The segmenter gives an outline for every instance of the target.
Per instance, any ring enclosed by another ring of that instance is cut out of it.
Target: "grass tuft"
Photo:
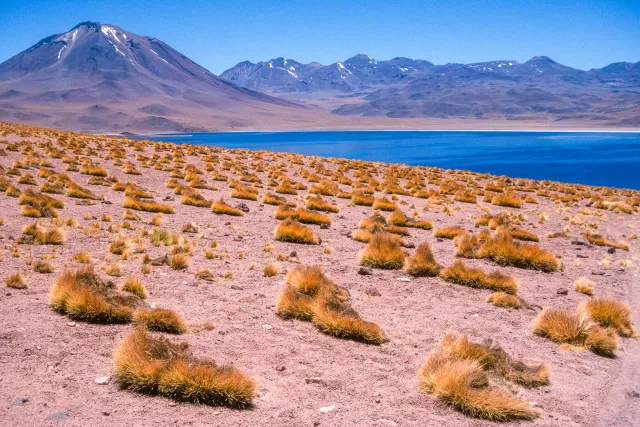
[[[164,395],[178,400],[211,405],[223,405],[239,408],[250,407],[257,390],[256,383],[237,369],[230,366],[217,366],[214,362],[195,359],[191,356],[187,343],[173,343],[163,338],[152,337],[142,329],[137,329],[122,340],[114,352],[115,378],[122,388],[144,393]]]
[[[382,269],[402,269],[405,258],[405,253],[400,246],[399,239],[392,234],[384,232],[375,232],[371,237],[369,241],[359,254],[359,265]]]
[[[439,275],[448,282],[476,288],[488,289],[514,295],[518,288],[518,281],[514,278],[496,271],[489,274],[485,273],[482,269],[467,267],[462,260],[458,260],[453,265],[442,270]]]

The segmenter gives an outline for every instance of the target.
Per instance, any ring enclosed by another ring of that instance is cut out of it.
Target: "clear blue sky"
[[[377,59],[387,59],[398,56],[426,59],[437,64],[452,62],[468,63],[499,59],[526,60],[536,55],[546,55],[564,64],[583,69],[599,67],[618,61],[640,62],[640,0],[520,0],[466,1],[318,0],[252,0],[219,1],[189,0],[179,1],[63,0],[0,0],[0,63],[47,36],[67,31],[80,22],[88,20],[114,24],[134,33],[157,37],[217,74],[243,60],[259,61],[281,56],[304,62],[317,61],[326,64],[345,59],[357,53],[365,53]]]

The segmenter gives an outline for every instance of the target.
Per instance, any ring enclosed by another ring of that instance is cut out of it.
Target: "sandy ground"
[[[80,228],[66,227],[67,239],[62,247],[19,245],[22,256],[16,259],[11,252],[23,226],[34,221],[19,214],[18,200],[0,193],[2,250],[0,278],[20,270],[30,285],[25,291],[3,288],[0,300],[0,426],[62,425],[67,426],[442,426],[486,426],[494,423],[468,418],[419,391],[416,371],[447,330],[458,330],[477,342],[486,336],[497,340],[512,356],[552,364],[551,386],[534,389],[517,388],[516,394],[540,409],[541,417],[522,425],[543,426],[634,426],[640,419],[640,341],[622,338],[616,359],[604,358],[587,351],[568,351],[530,331],[537,309],[508,310],[485,303],[489,292],[446,283],[438,278],[420,278],[399,282],[406,272],[375,270],[372,276],[358,275],[357,254],[363,245],[347,237],[361,219],[371,216],[371,207],[351,206],[349,200],[326,197],[340,207],[329,230],[311,226],[322,239],[321,247],[276,242],[271,235],[278,222],[273,216],[275,207],[257,202],[228,199],[232,205],[243,202],[251,209],[244,217],[217,216],[206,208],[185,206],[165,186],[168,173],[142,168],[143,176],[126,175],[109,161],[101,161],[110,174],[124,181],[133,180],[153,192],[159,202],[167,195],[177,214],[164,216],[163,227],[177,232],[189,220],[199,225],[201,237],[190,236],[198,245],[188,270],[180,273],[167,267],[154,267],[148,277],[140,274],[141,256],[123,262],[124,274],[116,283],[128,276],[140,277],[150,294],[149,301],[181,313],[191,325],[212,320],[218,327],[210,331],[175,338],[188,341],[196,354],[234,365],[258,381],[260,391],[253,408],[244,410],[190,404],[120,390],[114,380],[99,386],[94,379],[113,374],[112,350],[133,326],[72,323],[48,307],[48,291],[63,268],[79,266],[70,259],[83,249],[92,253],[96,265],[105,260],[109,263],[119,259],[106,250],[110,239],[105,222],[99,235],[91,237],[81,231],[107,213],[113,217],[113,225],[123,220],[123,193],[99,186],[87,186],[110,202],[81,207],[65,195],[54,195],[66,202],[60,216],[79,220]],[[586,276],[596,281],[596,295],[619,298],[631,305],[636,321],[640,312],[638,240],[629,241],[632,250],[607,254],[607,248],[571,244],[581,233],[574,225],[566,238],[542,239],[540,245],[560,256],[565,270],[550,274],[495,265],[487,260],[464,260],[470,265],[505,272],[520,279],[519,295],[531,304],[573,309],[586,297],[570,288],[575,278]],[[296,250],[302,264],[322,264],[328,277],[351,292],[353,306],[363,318],[381,325],[391,340],[383,346],[372,346],[322,335],[311,323],[282,320],[275,315],[275,303],[283,287],[284,272],[293,264],[280,261],[280,275],[263,278],[262,269],[280,253],[287,255]],[[434,209],[424,212],[425,200],[400,195],[401,208],[409,215],[411,204],[437,227],[459,225],[472,231],[481,205],[496,213],[504,209],[478,201],[478,206],[456,202],[452,217]],[[540,198],[541,205],[525,204],[521,211],[530,218],[522,226],[542,236],[569,224],[562,217],[576,215],[579,206],[562,213],[547,198]],[[619,241],[640,229],[638,214],[606,213],[606,221],[600,221],[599,232]],[[432,231],[411,229],[411,243],[430,242],[439,263],[450,266],[455,260],[452,241],[435,239]],[[30,255],[36,258],[55,251],[56,273],[37,274],[26,263]],[[230,258],[206,260],[204,250],[213,239],[219,242],[219,252],[229,252]],[[227,183],[214,182],[221,190],[200,190],[210,200],[229,195]],[[219,278],[215,284],[196,279],[194,272],[205,267]],[[7,169],[23,154],[9,151],[0,164]],[[165,254],[168,248],[147,246],[151,257]],[[86,186],[87,176],[72,172],[73,180]],[[136,230],[124,231],[131,236],[149,224],[133,221]],[[537,224],[539,211],[551,215],[544,225]],[[262,250],[269,241],[276,247],[272,254]],[[50,159],[59,172],[65,169],[60,160]],[[193,156],[186,160],[201,167],[204,163]],[[612,261],[607,268],[598,264],[605,256]],[[625,268],[617,263],[626,258],[634,264]],[[333,247],[334,253],[324,254],[323,247]],[[147,223],[153,214],[140,213]],[[327,414],[318,409],[335,405]],[[373,287],[381,296],[369,296]],[[291,164],[290,175],[300,167]],[[569,288],[567,296],[556,291]],[[9,135],[10,142],[22,139]],[[222,277],[232,271],[233,279]],[[97,219],[83,219],[89,213]]]

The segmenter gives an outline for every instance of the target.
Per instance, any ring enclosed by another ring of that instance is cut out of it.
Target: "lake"
[[[301,132],[228,132],[181,134],[156,136],[147,139],[233,148],[242,148],[297,153],[301,154],[440,167],[451,169],[462,169],[491,174],[623,188],[640,189],[640,133],[597,132],[524,132],[490,131],[307,131]]]

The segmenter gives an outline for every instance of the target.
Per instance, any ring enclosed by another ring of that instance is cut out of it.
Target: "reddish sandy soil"
[[[119,260],[106,249],[111,239],[107,226],[122,223],[124,194],[108,187],[87,185],[87,176],[70,171],[71,178],[106,199],[91,206],[81,206],[65,195],[53,195],[66,203],[60,217],[78,219],[80,227],[65,227],[66,239],[62,246],[17,245],[22,227],[34,220],[20,215],[18,200],[0,192],[2,248],[0,252],[2,291],[0,302],[0,426],[133,426],[177,425],[184,426],[482,426],[494,423],[469,418],[419,390],[417,370],[447,330],[457,330],[476,342],[487,337],[497,340],[510,355],[530,361],[548,361],[552,370],[550,386],[531,389],[513,387],[513,393],[540,409],[540,417],[522,425],[543,426],[633,426],[640,420],[640,341],[622,337],[616,358],[604,358],[588,351],[570,351],[532,333],[531,324],[539,309],[506,310],[485,302],[490,292],[447,283],[439,278],[397,279],[409,277],[405,272],[376,270],[369,276],[358,275],[357,253],[364,245],[349,238],[349,232],[373,212],[371,207],[352,206],[349,200],[325,197],[341,207],[328,230],[311,226],[323,241],[318,247],[274,241],[274,206],[230,198],[228,183],[208,181],[220,190],[200,190],[207,200],[225,196],[232,206],[243,202],[251,209],[244,217],[217,216],[209,209],[183,205],[165,184],[169,173],[139,166],[142,176],[127,175],[109,160],[94,158],[122,181],[135,181],[155,195],[156,202],[170,196],[177,213],[165,216],[162,227],[179,233],[183,224],[193,221],[201,231],[188,236],[198,245],[187,271],[177,272],[167,266],[153,267],[150,275],[141,275],[141,254],[122,262],[124,277],[112,278],[119,285],[127,276],[138,276],[147,288],[150,302],[177,311],[191,324],[215,321],[216,329],[174,337],[188,342],[196,355],[232,364],[255,379],[259,385],[253,408],[242,410],[175,402],[169,399],[120,390],[114,379],[104,386],[94,383],[95,378],[113,375],[112,350],[134,328],[129,325],[97,325],[75,322],[53,311],[48,304],[48,292],[64,267],[77,268],[71,257],[82,250],[91,252],[95,265]],[[534,306],[574,309],[586,296],[572,290],[572,282],[582,275],[596,281],[595,296],[615,297],[630,304],[636,321],[640,312],[639,240],[628,240],[630,250],[608,254],[605,247],[572,245],[583,231],[563,218],[575,216],[588,200],[568,208],[539,196],[540,204],[525,204],[520,211],[529,218],[521,226],[542,236],[540,245],[560,257],[564,270],[553,274],[500,266],[486,260],[464,260],[470,265],[504,272],[520,279],[519,295]],[[337,339],[320,333],[311,323],[279,319],[274,308],[284,284],[284,274],[293,264],[282,260],[277,277],[263,277],[262,268],[273,261],[278,253],[288,255],[295,250],[302,264],[322,264],[327,277],[350,291],[353,306],[363,318],[381,325],[390,341],[378,346]],[[439,227],[459,225],[476,233],[474,222],[483,206],[495,214],[506,209],[478,201],[478,205],[455,202],[451,216],[434,207],[426,211],[427,200],[399,195],[399,205],[408,216],[415,210]],[[599,211],[603,216],[590,215],[603,235],[622,242],[640,228],[639,215]],[[411,243],[430,242],[438,262],[446,266],[455,262],[453,241],[435,239],[432,231],[411,229]],[[51,274],[36,274],[27,261],[54,252],[56,271]],[[6,289],[3,278],[19,270],[29,282],[26,290]],[[204,250],[215,239],[219,244],[218,252],[232,255],[225,259],[205,259]],[[130,237],[150,226],[151,213],[140,213],[144,221],[133,223],[135,230],[121,230]],[[196,270],[207,268],[219,279],[214,284],[194,278]],[[0,165],[7,169],[24,154],[8,150]],[[569,224],[568,237],[548,239],[545,233],[560,230]],[[167,253],[167,247],[146,246],[151,258]],[[289,165],[290,178],[312,185],[296,174],[301,165]],[[100,223],[99,233],[90,236],[86,231],[94,223]],[[186,161],[202,168],[205,162],[188,155]],[[547,211],[550,220],[539,225],[538,213]],[[11,143],[24,139],[11,134],[0,139]],[[62,173],[65,165],[58,159],[48,159]],[[262,250],[269,241],[276,247],[272,254]],[[100,222],[101,214],[111,214],[112,223]],[[620,260],[631,260],[632,266],[621,267]],[[326,413],[318,410],[329,405],[336,408]],[[610,260],[609,267],[598,265],[605,258]],[[154,147],[148,146],[145,155],[152,156]],[[326,246],[335,249],[330,255],[323,252]],[[137,163],[131,146],[129,160]],[[568,289],[568,295],[558,294],[558,289]],[[17,246],[21,257],[11,256]],[[374,287],[380,296],[369,296]],[[232,271],[232,279],[222,277]]]

